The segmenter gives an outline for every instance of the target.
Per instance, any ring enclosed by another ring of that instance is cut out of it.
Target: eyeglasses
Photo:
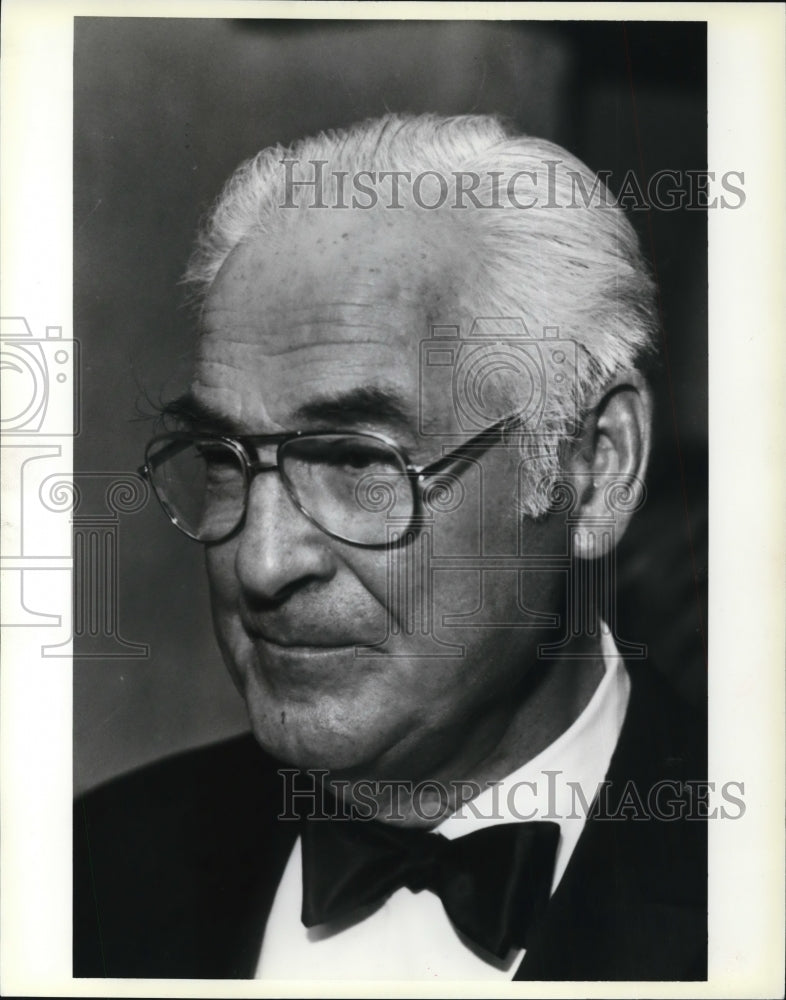
[[[190,432],[174,432],[154,437],[147,446],[140,474],[150,483],[157,498],[172,523],[187,536],[206,545],[224,541],[238,531],[246,517],[250,485],[257,474],[277,471],[293,505],[310,521],[333,539],[375,549],[392,545],[389,527],[393,522],[404,534],[417,520],[423,505],[423,483],[451,466],[494,445],[517,418],[505,417],[445,456],[425,466],[414,466],[395,443],[381,434],[325,431],[246,436],[239,438]],[[276,446],[276,461],[270,465],[255,458],[257,448]]]

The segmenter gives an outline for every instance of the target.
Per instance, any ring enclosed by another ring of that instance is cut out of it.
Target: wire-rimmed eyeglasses
[[[144,464],[140,469],[172,523],[190,538],[208,544],[223,542],[240,529],[246,517],[250,485],[257,474],[277,471],[293,505],[310,521],[333,539],[373,549],[392,545],[390,523],[397,525],[399,537],[416,522],[423,505],[422,493],[425,481],[464,459],[490,448],[517,420],[507,416],[437,460],[424,466],[413,465],[399,446],[380,433],[320,431],[234,437],[182,430],[154,437],[147,445]],[[257,460],[257,448],[276,446],[275,463]]]

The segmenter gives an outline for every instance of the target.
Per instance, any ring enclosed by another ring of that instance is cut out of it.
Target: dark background
[[[703,23],[413,22],[76,18],[74,61],[74,324],[82,358],[81,430],[75,442],[75,476],[86,497],[75,515],[75,532],[115,547],[98,551],[77,575],[74,680],[75,786],[77,791],[166,753],[219,738],[246,727],[243,705],[227,677],[212,636],[200,548],[171,528],[152,498],[135,511],[117,514],[106,507],[101,489],[138,467],[151,426],[143,417],[152,404],[183,389],[194,325],[178,285],[199,219],[238,162],[266,146],[390,111],[504,114],[525,131],[554,140],[618,182],[632,169],[643,183],[659,169],[700,170],[706,167],[706,27]],[[623,541],[619,555],[619,636],[647,644],[651,659],[686,697],[701,705],[706,696],[707,440],[707,299],[706,212],[685,210],[631,212],[659,287],[664,362],[656,378],[656,440],[645,505]]]

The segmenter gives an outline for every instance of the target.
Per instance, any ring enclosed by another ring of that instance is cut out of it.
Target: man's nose
[[[240,534],[236,560],[236,572],[240,583],[249,597],[271,601],[282,600],[289,593],[307,584],[330,579],[336,571],[336,562],[327,536],[308,520],[296,506],[286,490],[277,471],[267,469],[255,476],[250,484],[246,517]]]

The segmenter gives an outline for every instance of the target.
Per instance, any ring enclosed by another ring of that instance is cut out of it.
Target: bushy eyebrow
[[[331,393],[316,397],[304,403],[293,412],[294,420],[312,424],[324,424],[330,427],[374,423],[383,423],[400,430],[411,432],[416,425],[415,416],[398,392],[384,386],[373,385],[358,387],[342,392]]]
[[[168,417],[173,417],[178,420],[193,428],[208,428],[218,433],[233,434],[237,432],[236,423],[219,410],[195,398],[189,391],[166,403],[161,409],[160,416],[164,420]]]
[[[302,425],[327,429],[374,423],[383,423],[395,429],[411,433],[416,424],[415,415],[396,391],[383,386],[367,386],[318,396],[303,403],[293,411],[293,430],[304,429]],[[161,419],[172,417],[191,427],[209,429],[218,433],[237,434],[239,430],[235,422],[220,410],[198,399],[189,391],[166,403],[160,410]]]

